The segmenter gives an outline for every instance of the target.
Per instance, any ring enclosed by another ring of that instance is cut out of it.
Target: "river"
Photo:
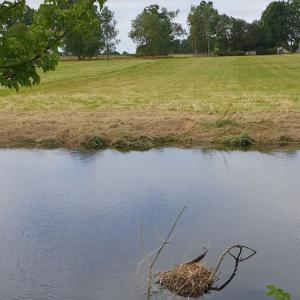
[[[156,267],[157,272],[198,256],[204,246],[209,247],[209,254],[205,261],[208,266],[213,267],[226,247],[239,242],[257,250],[257,256],[241,264],[237,275],[228,287],[221,292],[214,292],[204,298],[209,300],[256,299],[265,299],[265,285],[272,283],[288,290],[295,300],[300,297],[299,277],[300,270],[300,151],[271,153],[232,151],[187,150],[167,148],[142,152],[123,153],[111,150],[100,152],[81,152],[62,150],[27,150],[3,149],[0,153],[0,300],[28,299],[33,300],[138,300],[147,298],[142,294],[143,268],[139,263],[143,257],[140,238],[140,225],[143,218],[145,251],[150,252],[159,246],[183,205],[188,207],[177,226],[170,245],[165,248]],[[228,261],[222,270],[224,276],[230,272],[232,265]],[[168,294],[158,295],[153,299],[172,299]]]

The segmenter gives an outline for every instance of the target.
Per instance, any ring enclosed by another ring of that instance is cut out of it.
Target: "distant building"
[[[277,49],[277,54],[289,54],[290,52],[286,49],[284,47],[280,47],[278,48]]]
[[[245,54],[248,56],[257,55],[257,52],[255,51],[247,51]]]

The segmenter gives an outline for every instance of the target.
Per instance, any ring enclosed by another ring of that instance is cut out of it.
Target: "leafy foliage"
[[[75,28],[68,33],[67,34],[64,39],[64,45],[63,50],[66,55],[70,55],[77,56],[79,60],[87,57],[91,58],[99,53],[102,46],[101,33],[100,14],[95,5],[93,10],[92,10],[90,22],[83,28],[79,27]]]
[[[283,290],[278,288],[273,285],[268,285],[267,287],[268,291],[267,292],[267,296],[273,297],[276,300],[291,300],[291,299],[290,295]]]
[[[290,0],[286,2],[282,1],[276,1],[271,3],[264,12],[262,16],[262,22],[263,28],[265,32],[267,41],[269,47],[284,46],[291,46],[291,49],[296,41],[300,40],[300,0]]]
[[[21,86],[31,86],[40,83],[40,77],[37,70],[40,68],[45,72],[55,69],[58,61],[58,47],[62,46],[62,41],[65,36],[72,31],[85,29],[93,20],[94,5],[97,1],[102,9],[105,0],[78,0],[74,3],[68,0],[45,0],[33,17],[33,21],[31,25],[27,25],[21,22],[26,8],[26,0],[16,0],[14,1],[3,1],[0,5],[0,84],[9,88],[13,88],[17,89]],[[14,23],[14,27],[9,25]]]
[[[209,55],[210,53],[212,35],[213,37],[216,33],[216,28],[218,21],[219,14],[217,10],[213,6],[213,2],[209,1],[210,2],[201,1],[200,5],[196,6],[192,6],[191,11],[188,17],[188,21],[190,28],[190,33],[189,38],[195,53],[205,52]]]
[[[109,59],[110,54],[114,53],[116,50],[116,46],[119,42],[119,39],[117,39],[119,32],[117,29],[117,22],[114,18],[114,13],[106,7],[101,11],[100,17],[101,31],[101,40],[104,51],[104,55],[105,53]]]
[[[183,35],[184,31],[181,25],[173,21],[179,15],[179,10],[175,11],[169,11],[165,8],[160,8],[159,5],[150,5],[144,9],[142,13],[137,16],[132,22],[132,29],[129,35],[132,40],[138,44],[137,53],[141,55],[157,56],[158,55],[167,55],[171,50],[172,44],[177,37]]]

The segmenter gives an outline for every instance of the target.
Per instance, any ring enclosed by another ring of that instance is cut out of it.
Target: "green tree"
[[[247,39],[247,34],[246,36],[248,23],[245,20],[241,19],[231,18],[232,20],[232,24],[230,38],[231,50],[234,51],[241,51],[245,50],[245,46]]]
[[[34,13],[35,15],[35,10],[31,8],[27,5],[25,5],[24,8],[24,10],[18,14],[13,18],[9,18],[7,21],[7,26],[8,28],[20,23],[24,24],[27,26],[28,26],[32,25],[33,21]]]
[[[137,16],[132,22],[132,28],[128,36],[138,45],[137,49],[137,53],[143,55],[153,56],[162,55],[166,55],[170,53],[172,46],[172,44],[176,38],[176,37],[181,36],[184,32],[181,25],[174,22],[174,18],[176,18],[179,13],[179,10],[175,11],[169,11],[165,8],[160,8],[159,5],[152,5],[145,8],[142,13]]]
[[[196,6],[192,6],[191,11],[188,17],[188,23],[190,30],[189,39],[195,52],[198,53],[205,51],[209,56],[213,46],[219,15],[217,10],[213,6],[213,2],[209,1],[210,2],[201,1],[200,5]]]
[[[287,9],[288,11],[287,16],[288,32],[289,38],[289,42],[292,52],[295,45],[298,46],[298,42],[300,41],[300,0],[290,0],[287,5]]]
[[[288,21],[288,15],[290,10],[288,2],[281,1],[276,2],[272,2],[265,10],[262,15],[262,25],[266,35],[266,39],[269,47],[273,48],[274,47],[279,46],[283,47],[287,45],[289,38],[290,31]]]
[[[71,31],[65,36],[64,41],[64,45],[63,50],[66,55],[70,55],[77,56],[78,59],[83,59],[87,57],[90,58],[97,55],[102,47],[102,43],[101,26],[100,15],[98,11],[96,6],[94,6],[93,12],[91,15],[91,19],[89,23],[83,28],[79,27]]]
[[[100,17],[101,31],[102,48],[103,46],[104,53],[107,57],[109,60],[110,55],[114,53],[115,53],[117,44],[121,41],[117,38],[119,32],[117,28],[117,22],[114,17],[114,12],[113,12],[106,7],[101,11]]]
[[[0,84],[6,87],[18,89],[21,86],[31,86],[40,82],[40,77],[37,70],[40,68],[45,72],[55,69],[58,61],[58,47],[63,46],[62,41],[65,36],[72,31],[84,28],[90,23],[95,0],[79,0],[74,4],[69,4],[69,0],[45,0],[33,17],[33,23],[29,26],[24,25],[8,27],[10,21],[23,18],[26,5],[26,0],[5,1],[0,4]],[[99,4],[103,6],[105,0],[98,0]]]
[[[265,35],[263,30],[262,25],[260,20],[256,20],[251,23],[247,24],[246,29],[246,34],[244,46],[244,49],[250,51],[256,50],[260,48],[264,48],[266,46],[266,42]]]
[[[230,38],[231,40],[232,22],[232,18],[226,15],[227,14],[223,14],[219,16],[217,24],[215,29],[216,31],[216,39],[215,50],[219,51],[224,52],[230,51],[231,43]]]

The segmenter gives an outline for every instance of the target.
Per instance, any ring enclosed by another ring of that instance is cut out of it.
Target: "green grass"
[[[191,111],[203,113],[224,115],[245,112],[279,112],[300,111],[300,55],[279,56],[188,58],[178,58],[154,60],[129,59],[123,60],[74,62],[61,62],[56,71],[42,75],[42,83],[38,86],[31,89],[22,89],[19,93],[0,88],[0,111],[17,111],[40,110],[44,111],[67,110],[77,110],[130,109],[138,109],[142,108],[175,111]],[[216,124],[216,126],[224,126],[229,124]]]

